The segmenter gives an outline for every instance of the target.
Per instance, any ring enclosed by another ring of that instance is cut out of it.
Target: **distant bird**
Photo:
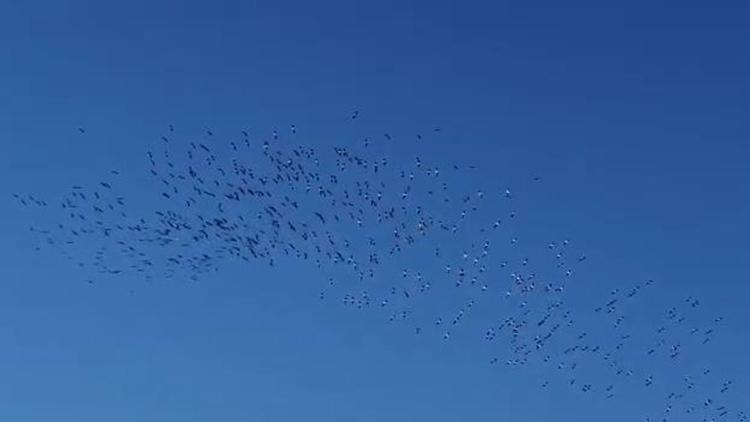
[[[49,214],[29,229],[36,247],[55,248],[68,260],[94,277],[136,276],[145,281],[209,279],[226,265],[250,265],[249,269],[301,266],[306,283],[325,282],[317,296],[326,303],[329,297],[355,312],[367,313],[426,338],[456,338],[462,348],[470,349],[472,336],[492,346],[487,359],[494,366],[501,360],[513,368],[534,367],[533,371],[518,376],[543,374],[542,387],[569,388],[588,394],[587,400],[611,400],[623,384],[634,401],[644,397],[676,420],[690,408],[693,416],[729,420],[727,412],[737,421],[741,413],[728,403],[700,405],[708,393],[729,401],[736,387],[730,380],[718,385],[703,367],[691,367],[702,346],[717,335],[723,318],[703,317],[703,305],[692,296],[685,301],[678,290],[659,289],[652,280],[627,284],[603,272],[596,277],[612,284],[588,307],[574,294],[593,295],[596,289],[568,289],[569,283],[579,285],[576,264],[588,259],[568,240],[554,240],[532,226],[533,236],[525,237],[522,213],[531,206],[512,196],[510,188],[491,184],[495,174],[476,181],[475,166],[444,161],[421,150],[415,159],[404,151],[389,151],[400,146],[388,143],[386,155],[370,141],[372,133],[349,142],[342,140],[329,149],[295,136],[285,142],[249,143],[249,133],[243,130],[244,141],[214,139],[210,142],[167,140],[148,153],[149,186],[142,186],[142,179],[125,191],[127,180],[118,176],[117,183],[98,181],[73,186],[49,204],[35,195],[19,193],[12,196],[31,216],[37,206]],[[551,383],[545,365],[565,382]],[[647,304],[651,312],[630,318]],[[392,140],[390,133],[375,128],[375,133]],[[653,388],[666,393],[656,398]],[[299,286],[287,283],[288,292]]]

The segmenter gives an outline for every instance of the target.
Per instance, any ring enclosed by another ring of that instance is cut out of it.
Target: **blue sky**
[[[544,391],[523,372],[489,370],[484,354],[469,341],[449,345],[396,330],[374,317],[359,315],[317,300],[317,275],[292,267],[272,272],[265,268],[233,266],[201,284],[157,283],[132,295],[118,283],[87,287],[76,270],[54,253],[35,254],[27,227],[32,216],[9,200],[14,191],[54,197],[76,182],[96,180],[112,168],[129,171],[125,192],[137,196],[145,182],[144,152],[156,144],[170,122],[189,138],[213,129],[217,137],[232,137],[244,129],[266,134],[294,123],[313,145],[345,142],[360,132],[393,134],[398,143],[388,151],[396,160],[416,154],[478,166],[476,176],[465,187],[512,185],[522,192],[525,234],[541,239],[570,237],[589,256],[578,294],[595,296],[649,277],[661,282],[653,307],[694,294],[702,298],[708,318],[725,316],[721,335],[705,353],[715,371],[735,375],[736,398],[750,393],[739,374],[748,372],[747,298],[750,255],[745,243],[750,235],[749,156],[750,60],[743,54],[750,37],[746,20],[750,7],[740,2],[629,2],[618,5],[590,2],[218,2],[123,2],[42,2],[0,3],[0,193],[12,205],[0,207],[2,276],[0,300],[0,416],[8,420],[282,421],[299,420],[404,421],[507,420],[630,420],[639,396],[610,403],[590,402],[562,387]],[[413,133],[442,129],[427,145],[412,143]],[[361,110],[360,126],[353,130],[349,117],[353,109]],[[541,176],[543,184],[526,184],[531,175]]]

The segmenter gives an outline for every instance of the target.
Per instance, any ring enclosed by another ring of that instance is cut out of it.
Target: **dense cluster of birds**
[[[44,201],[32,195],[15,194],[20,205],[62,212],[62,217],[48,227],[31,226],[43,245],[57,248],[75,264],[92,275],[86,281],[93,285],[105,278],[134,274],[149,282],[164,277],[196,281],[220,270],[223,262],[236,260],[264,266],[292,265],[293,261],[316,268],[322,282],[319,300],[334,301],[354,310],[380,313],[388,323],[401,324],[418,336],[436,336],[450,342],[457,336],[474,337],[482,344],[488,365],[512,368],[535,365],[543,368],[540,389],[556,383],[608,401],[638,391],[664,395],[662,408],[645,410],[644,421],[746,421],[746,414],[725,401],[734,383],[694,364],[699,349],[713,339],[722,322],[721,316],[701,320],[701,300],[690,296],[666,307],[650,332],[629,329],[630,311],[659,284],[649,279],[613,290],[592,309],[573,308],[566,293],[577,272],[588,262],[569,239],[555,239],[536,246],[523,240],[517,222],[518,205],[513,190],[508,186],[467,189],[462,181],[475,167],[437,162],[418,156],[406,162],[376,149],[377,139],[393,140],[389,132],[353,144],[321,149],[301,144],[294,124],[282,135],[276,129],[264,139],[242,131],[233,140],[219,141],[210,130],[199,140],[184,140],[170,127],[146,156],[153,190],[143,189],[145,210],[118,192],[122,175],[114,170],[95,184],[74,186],[58,201]],[[417,134],[413,142],[422,142],[426,135]],[[542,183],[540,177],[529,177],[530,183]],[[349,119],[357,120],[360,112],[354,112]]]

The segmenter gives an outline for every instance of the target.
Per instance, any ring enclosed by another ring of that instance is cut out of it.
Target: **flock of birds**
[[[700,348],[713,339],[722,322],[721,316],[701,321],[701,300],[688,296],[665,308],[649,333],[629,328],[629,310],[658,287],[652,279],[613,290],[592,309],[573,309],[566,294],[577,272],[588,260],[568,239],[557,239],[538,245],[529,244],[519,235],[517,201],[510,187],[466,189],[465,179],[474,166],[433,162],[422,156],[404,163],[377,151],[378,140],[392,141],[388,133],[347,145],[321,150],[298,143],[297,129],[293,124],[283,136],[276,130],[264,140],[243,131],[233,140],[222,142],[209,130],[200,140],[180,140],[171,124],[155,149],[146,153],[154,196],[135,204],[118,191],[122,176],[114,169],[105,179],[89,185],[75,185],[61,199],[49,202],[30,195],[14,195],[19,204],[63,213],[50,227],[32,226],[42,245],[57,248],[79,267],[93,275],[86,281],[92,285],[106,278],[134,274],[148,281],[171,277],[196,281],[220,270],[224,261],[235,260],[263,266],[292,265],[293,261],[316,268],[322,282],[319,299],[337,302],[353,310],[380,313],[388,323],[401,324],[418,336],[436,336],[450,342],[458,335],[481,342],[488,365],[509,368],[535,366],[541,369],[540,389],[556,383],[608,401],[640,392],[647,395],[664,394],[662,407],[645,411],[642,421],[747,421],[746,413],[725,402],[734,382],[692,365]],[[541,183],[540,177],[531,177],[530,183]],[[424,142],[421,133],[413,141]]]

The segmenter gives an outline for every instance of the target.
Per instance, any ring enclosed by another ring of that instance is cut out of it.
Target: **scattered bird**
[[[528,255],[529,242],[518,226],[515,209],[508,212],[507,204],[517,204],[509,186],[500,189],[475,180],[470,170],[477,166],[435,161],[424,155],[402,162],[391,156],[377,156],[366,137],[362,147],[340,145],[329,149],[285,142],[250,143],[248,131],[242,130],[245,142],[210,142],[164,140],[147,155],[153,193],[150,212],[138,213],[120,189],[123,179],[77,185],[53,202],[17,192],[12,198],[23,207],[57,213],[57,222],[50,227],[32,226],[29,233],[38,238],[38,247],[56,248],[90,276],[89,285],[130,274],[149,282],[180,277],[195,283],[216,273],[226,261],[237,261],[252,266],[302,265],[326,280],[318,296],[324,303],[333,297],[336,304],[355,311],[377,313],[390,324],[407,326],[413,335],[437,337],[448,343],[467,341],[461,334],[484,324],[478,339],[492,346],[492,368],[538,366],[547,368],[542,388],[560,385],[605,400],[619,400],[619,386],[638,384],[645,396],[661,389],[670,390],[661,413],[699,415],[707,420],[745,420],[744,412],[704,399],[695,400],[696,391],[715,397],[732,395],[733,380],[711,388],[709,369],[689,370],[684,354],[693,358],[721,330],[722,316],[704,321],[699,318],[700,300],[691,296],[667,308],[648,330],[633,331],[627,313],[639,310],[633,305],[656,289],[652,280],[620,286],[585,310],[569,308],[567,287],[586,266],[587,257],[567,238],[540,243],[541,259]],[[668,362],[671,371],[685,373],[676,379],[652,373],[657,362]],[[594,369],[603,374],[597,382],[585,375]],[[74,251],[93,250],[89,255],[73,256]],[[492,306],[475,313],[480,301]],[[290,132],[297,135],[297,127],[292,123]],[[454,184],[455,177],[468,181]],[[138,194],[152,195],[147,188]],[[590,330],[598,324],[606,329]],[[357,120],[358,109],[350,117]]]

